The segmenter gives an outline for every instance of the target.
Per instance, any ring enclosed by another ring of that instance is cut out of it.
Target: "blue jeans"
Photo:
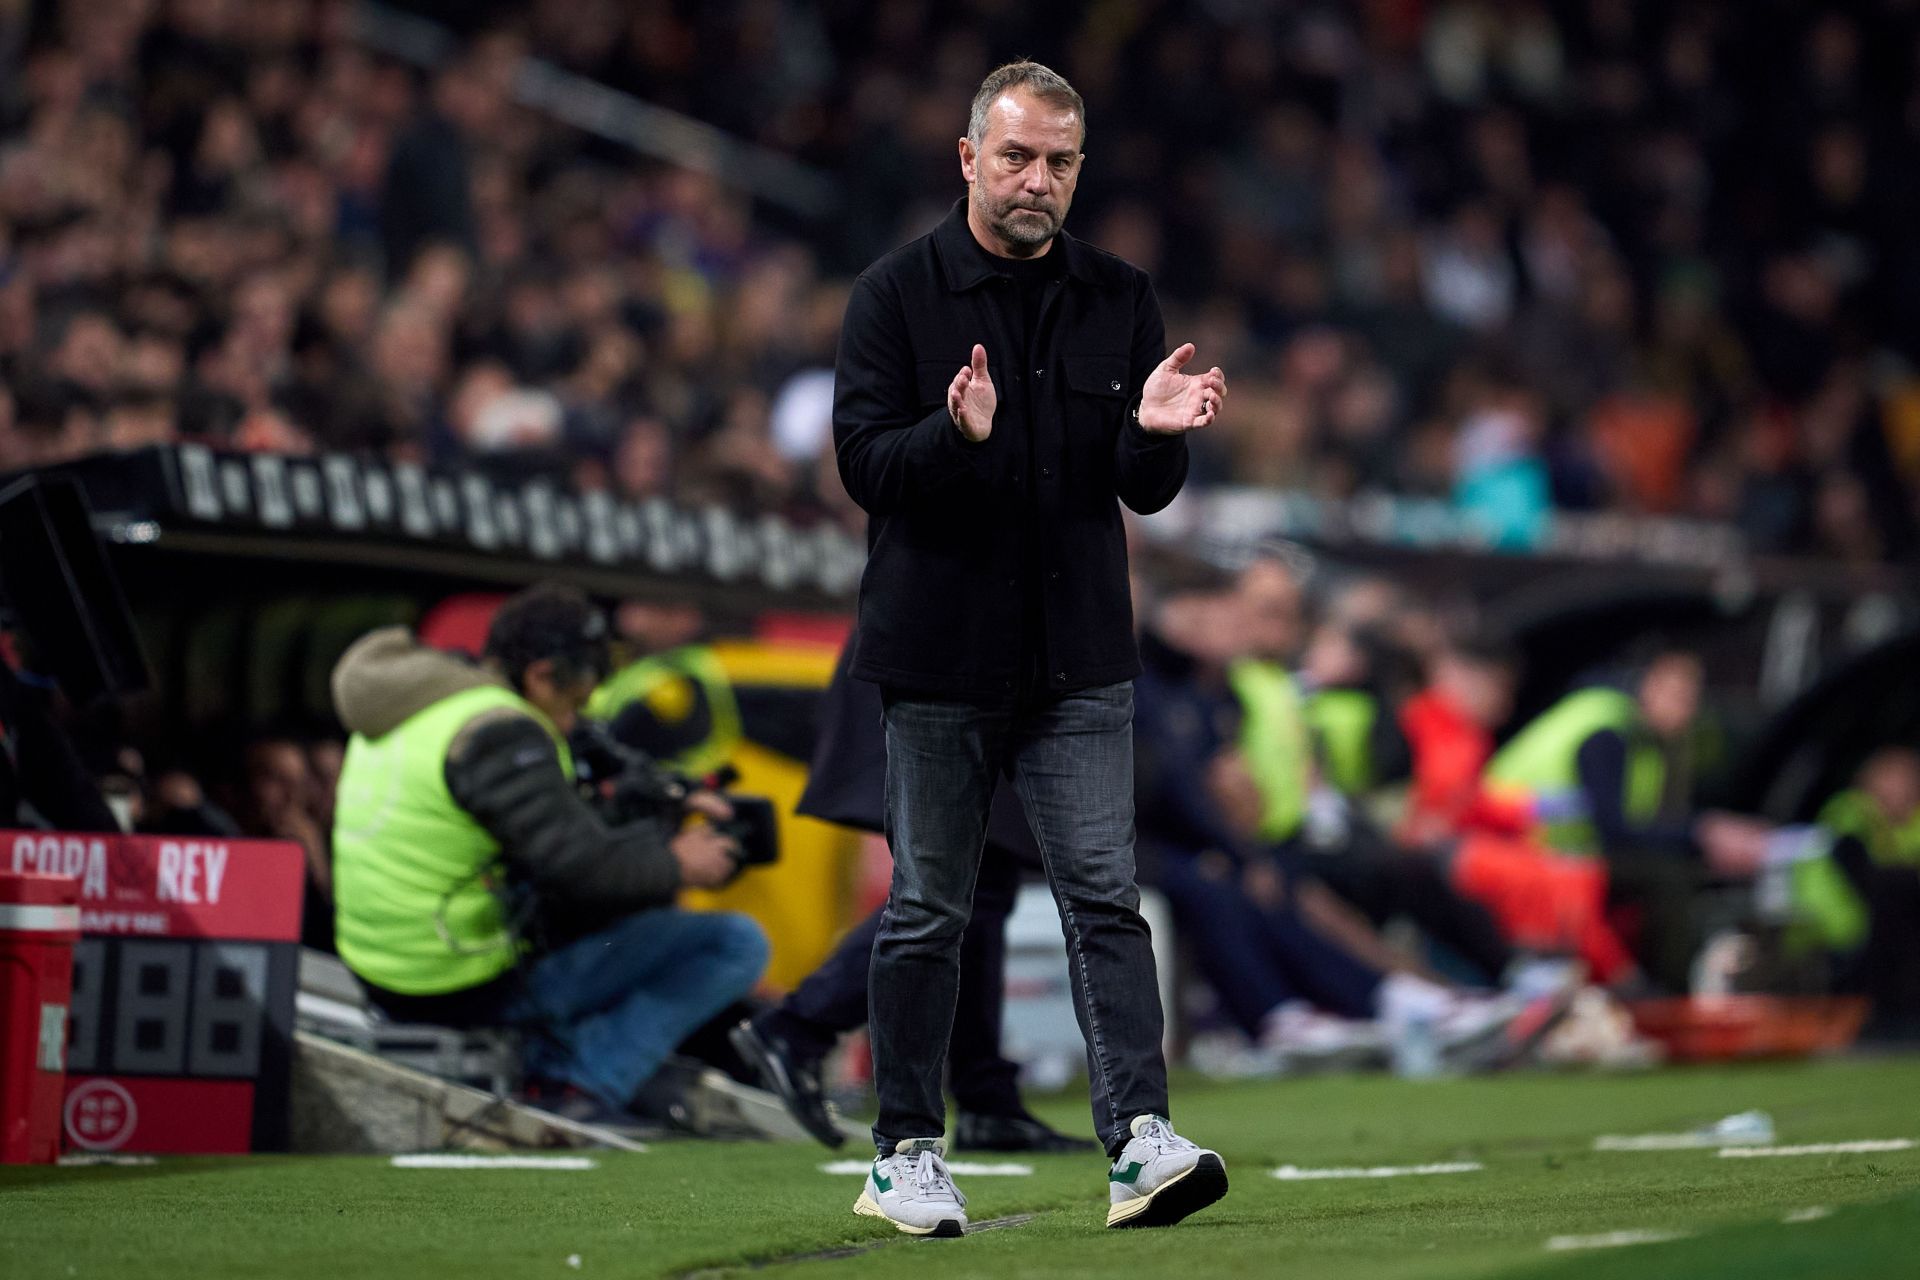
[[[681,1040],[750,991],[765,969],[770,948],[758,925],[745,916],[662,908],[637,913],[610,927],[541,956],[528,967],[524,989],[503,1010],[503,1020],[530,1031],[525,1066],[531,1076],[568,1082],[614,1108],[625,1108]]]
[[[1374,999],[1383,975],[1301,918],[1290,894],[1279,905],[1262,908],[1243,891],[1236,871],[1223,878],[1210,875],[1197,856],[1169,850],[1160,859],[1157,886],[1167,897],[1177,923],[1191,943],[1198,966],[1237,1025],[1250,1037],[1258,1039],[1266,1016],[1288,1000],[1305,998],[1325,1010],[1349,1018],[1367,1019],[1374,1016]]]
[[[879,1113],[873,1132],[877,1148],[889,1154],[898,1140],[942,1134],[946,1126],[941,1084],[958,994],[960,941],[969,921],[991,801],[998,775],[1009,772],[1037,842],[1063,925],[1076,1016],[1085,1039],[1095,1128],[1111,1153],[1124,1144],[1135,1115],[1168,1113],[1162,1017],[1149,930],[1140,914],[1134,864],[1132,686],[1120,684],[1078,691],[1031,705],[996,707],[888,696],[884,713],[887,744],[886,826],[895,864],[890,893],[874,948],[870,976],[870,1025]]]
[[[1017,1066],[1001,1057],[1006,924],[1017,900],[1021,870],[1013,854],[989,840],[976,883],[972,921],[962,937],[955,1017],[948,1061],[948,1084],[960,1110],[978,1115],[1010,1116],[1024,1113],[1017,1087]],[[830,957],[764,1017],[769,1028],[807,1056],[823,1059],[843,1034],[867,1025],[872,952],[885,912],[877,910],[847,933]]]

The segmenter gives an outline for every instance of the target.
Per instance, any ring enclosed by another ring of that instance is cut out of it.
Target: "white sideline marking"
[[[1270,1176],[1283,1181],[1338,1179],[1364,1179],[1468,1173],[1482,1171],[1485,1166],[1479,1162],[1450,1162],[1408,1166],[1392,1166],[1337,1168],[1303,1168],[1287,1165],[1273,1169]]]
[[[1757,1145],[1751,1140],[1740,1140],[1705,1132],[1633,1135],[1603,1135],[1594,1139],[1592,1149],[1596,1151],[1647,1151],[1727,1148],[1738,1145]]]
[[[132,1167],[153,1165],[158,1163],[155,1157],[148,1155],[141,1155],[110,1153],[73,1153],[59,1157],[58,1164],[65,1167],[109,1166]]]
[[[1018,1163],[992,1163],[961,1161],[954,1161],[947,1164],[948,1172],[960,1176],[1031,1176],[1034,1170],[1032,1166]],[[871,1163],[854,1160],[843,1160],[823,1164],[818,1167],[820,1172],[833,1175],[848,1175],[868,1172],[871,1168]]]
[[[1832,1216],[1833,1209],[1823,1206],[1813,1206],[1788,1212],[1782,1219],[1783,1224],[1795,1225],[1813,1222]]]
[[[1705,1134],[1672,1133],[1666,1134],[1623,1135],[1602,1135],[1593,1140],[1592,1149],[1596,1151],[1647,1151],[1695,1149],[1726,1146],[1725,1140]]]
[[[1912,1139],[1879,1139],[1789,1146],[1755,1147],[1729,1147],[1718,1151],[1719,1158],[1780,1157],[1889,1152],[1909,1150],[1917,1145]]]
[[[1666,1230],[1634,1229],[1614,1231],[1592,1235],[1563,1235],[1550,1237],[1545,1244],[1547,1251],[1569,1251],[1621,1247],[1668,1242],[1688,1238],[1690,1232]]]
[[[597,1161],[588,1157],[572,1156],[536,1156],[516,1155],[494,1156],[450,1154],[395,1155],[391,1161],[392,1167],[407,1169],[532,1169],[570,1171],[583,1171],[597,1168]]]

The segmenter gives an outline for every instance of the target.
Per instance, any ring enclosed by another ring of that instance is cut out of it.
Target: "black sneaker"
[[[810,1134],[829,1148],[839,1148],[846,1140],[828,1108],[820,1082],[818,1060],[797,1055],[786,1041],[762,1030],[748,1018],[728,1032],[731,1045],[754,1070],[763,1086],[782,1100],[791,1116]]]
[[[955,1150],[1007,1152],[1079,1153],[1095,1150],[1098,1144],[1091,1140],[1074,1137],[1058,1132],[1031,1115],[993,1115],[961,1111],[958,1116],[953,1145]]]

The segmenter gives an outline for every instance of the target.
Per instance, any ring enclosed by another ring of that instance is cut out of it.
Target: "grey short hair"
[[[993,102],[1009,89],[1022,88],[1042,100],[1057,106],[1071,109],[1080,120],[1082,143],[1086,136],[1086,114],[1082,97],[1063,76],[1037,61],[1022,60],[1003,65],[991,72],[983,81],[972,101],[967,136],[976,149],[983,143],[988,112]]]

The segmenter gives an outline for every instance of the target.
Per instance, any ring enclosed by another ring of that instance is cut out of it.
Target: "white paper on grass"
[[[1594,1139],[1592,1148],[1597,1151],[1645,1151],[1720,1148],[1734,1146],[1758,1146],[1772,1144],[1775,1139],[1775,1125],[1767,1113],[1755,1110],[1730,1115],[1710,1125],[1684,1132],[1631,1135],[1603,1135]]]

